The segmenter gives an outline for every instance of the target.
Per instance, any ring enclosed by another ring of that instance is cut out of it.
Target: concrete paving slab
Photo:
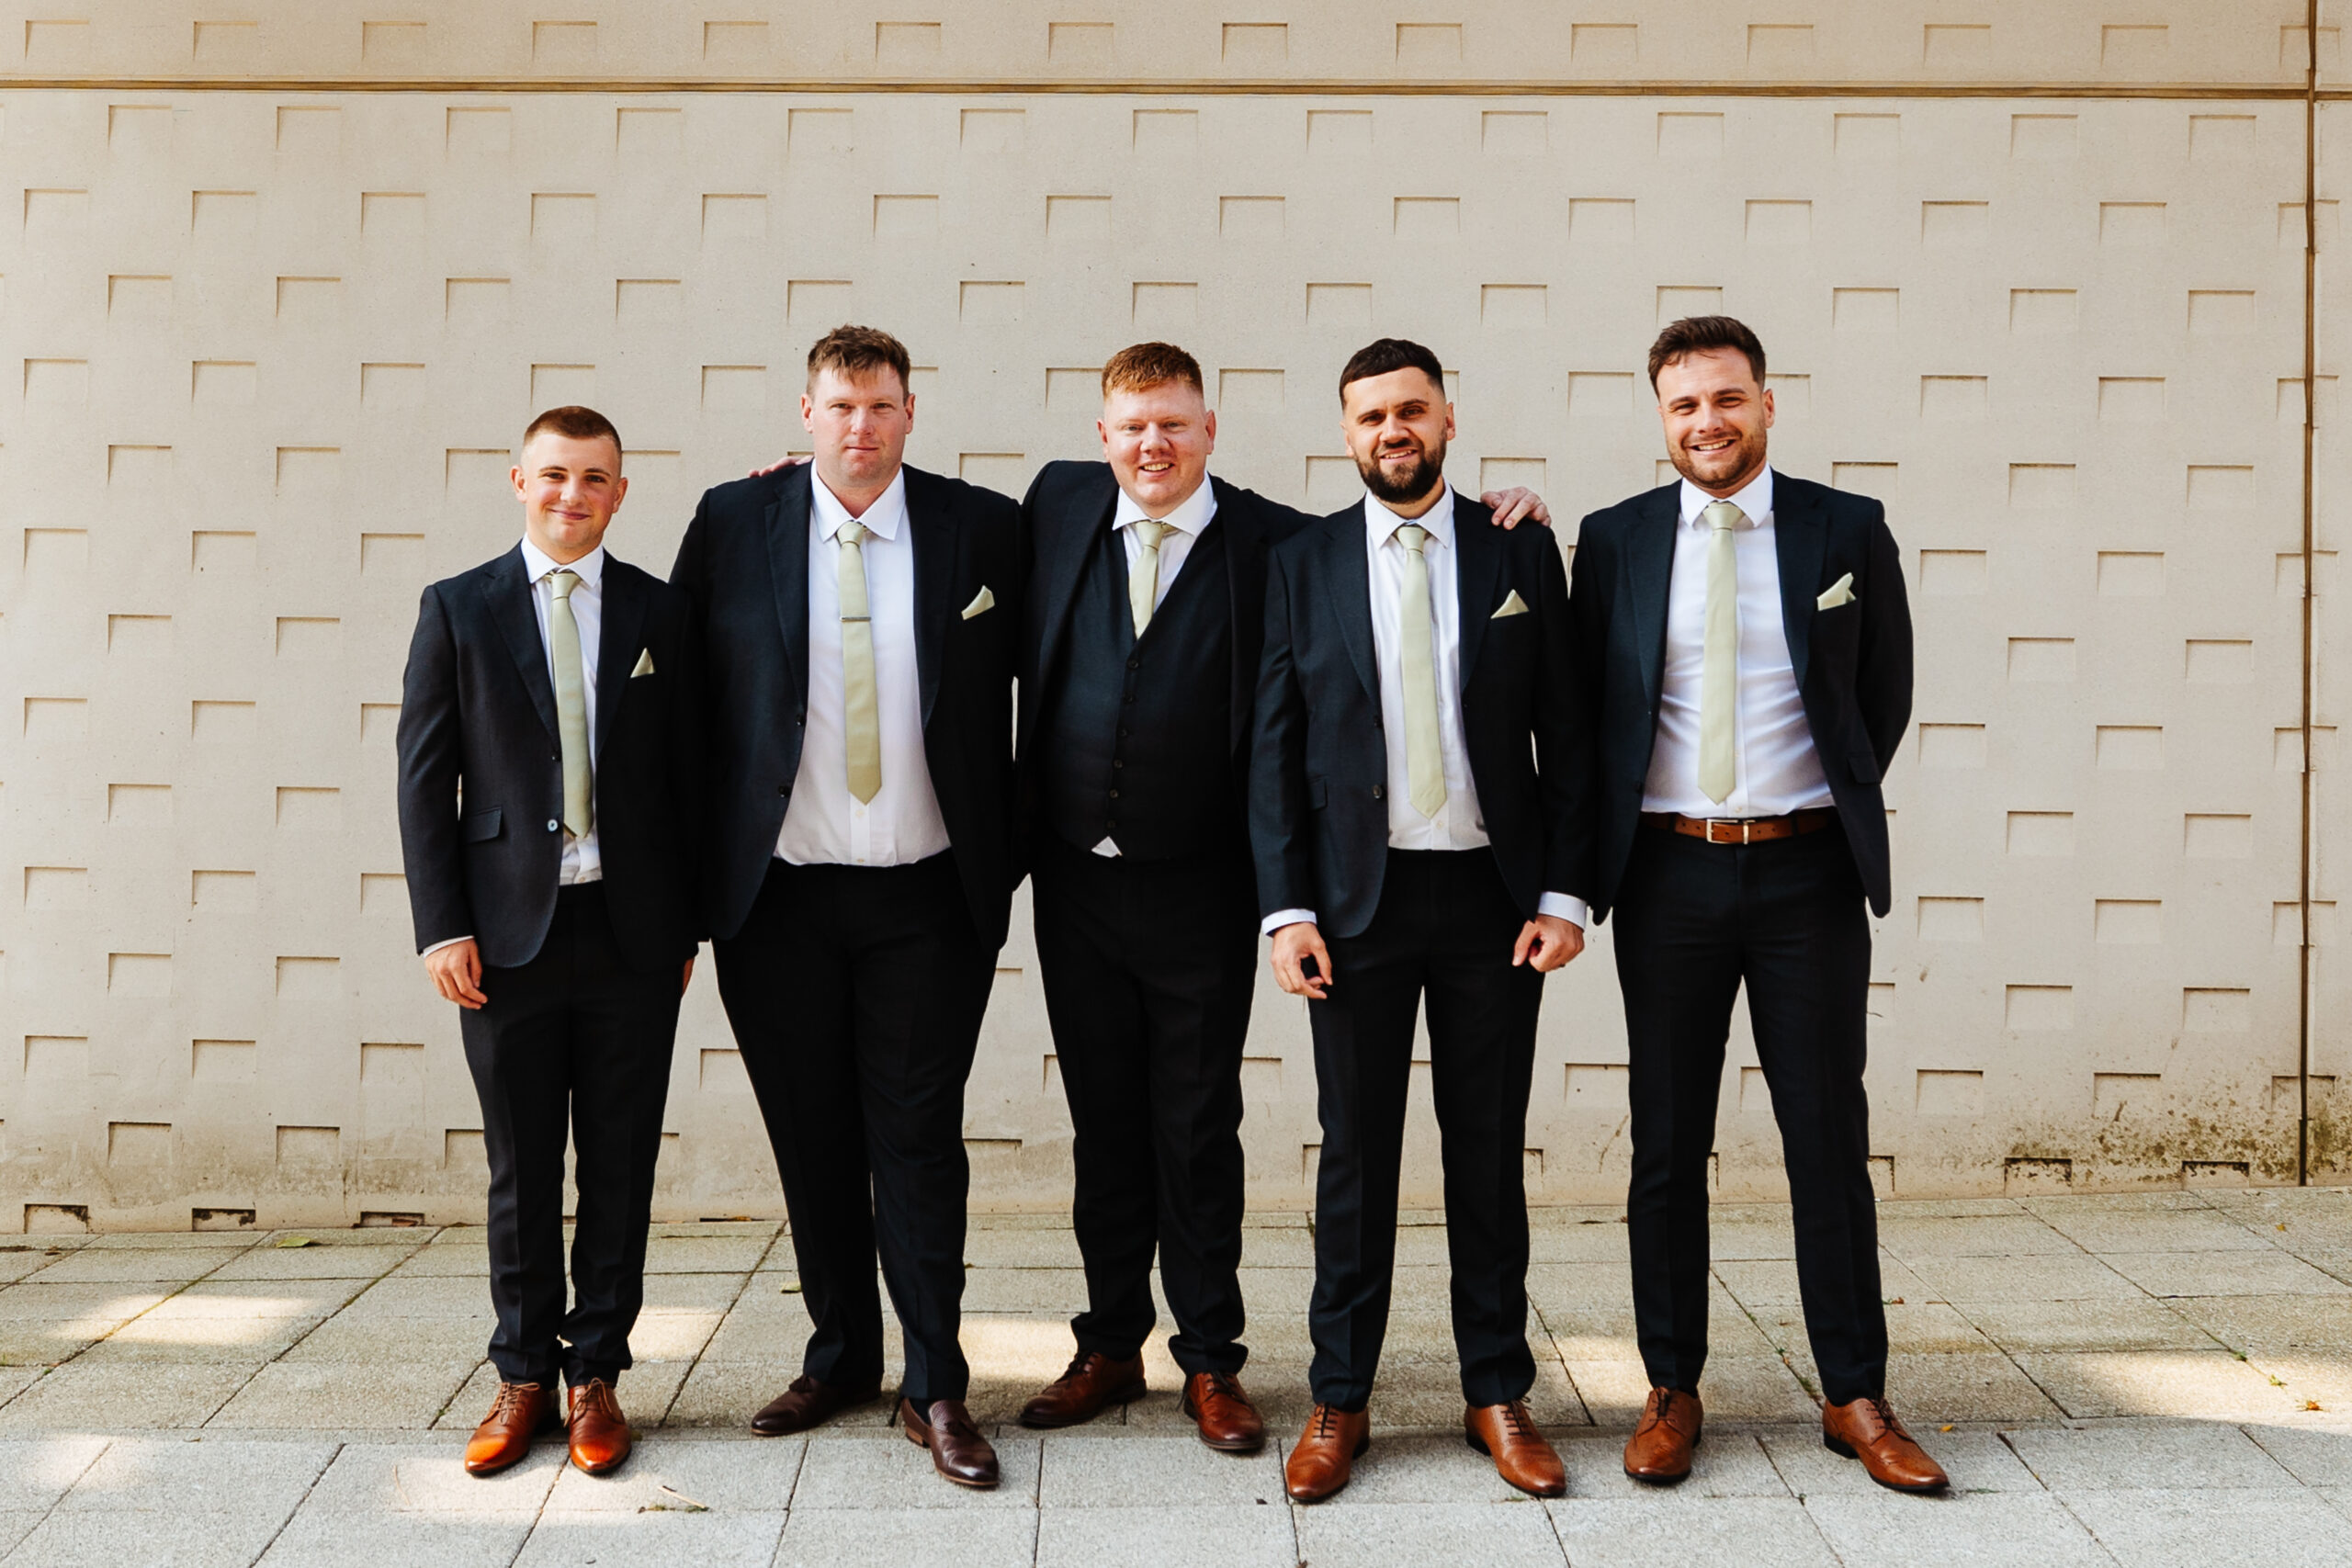
[[[2111,1425],[2089,1428],[2050,1427],[2022,1428],[2007,1434],[2007,1442],[2046,1487],[2067,1491],[2158,1489],[2274,1489],[2297,1485],[2294,1475],[2238,1427],[2218,1424]]]
[[[1362,1506],[1346,1508],[1327,1506],[1297,1508],[1295,1512],[1299,1560],[1310,1563],[1378,1563],[1383,1568],[1455,1568],[1471,1562],[1484,1568],[1558,1568],[1566,1560],[1544,1504],[1524,1496],[1517,1502],[1485,1505]]]
[[[477,1361],[386,1359],[368,1365],[281,1360],[264,1367],[209,1423],[215,1429],[245,1427],[345,1431],[430,1427],[474,1369]]]
[[[151,1283],[50,1282],[36,1279],[0,1289],[0,1325],[86,1323],[109,1326],[149,1310],[164,1300],[170,1291]]]
[[[364,1517],[390,1514],[512,1518],[526,1524],[538,1515],[560,1474],[570,1471],[562,1443],[545,1439],[522,1462],[492,1476],[474,1476],[464,1472],[462,1442],[396,1443],[356,1441],[344,1444],[300,1506],[303,1515],[334,1514]]]
[[[2121,1301],[1984,1302],[1967,1303],[1964,1314],[1995,1344],[2007,1352],[2160,1349],[2201,1350],[2214,1348],[2215,1337],[2184,1313],[2185,1303],[2136,1297]]]
[[[1277,1501],[1263,1506],[1203,1504],[1175,1507],[1051,1510],[1039,1516],[1036,1568],[1295,1568],[1301,1558],[1289,1507]]]
[[[800,1375],[800,1362],[797,1353],[791,1360],[716,1360],[707,1355],[694,1365],[663,1419],[667,1428],[712,1427],[745,1430],[752,1415],[783,1392]],[[833,1417],[833,1424],[880,1425],[891,1407],[888,1399],[880,1399]]]
[[[152,1314],[130,1321],[73,1359],[73,1368],[196,1364],[242,1367],[249,1373],[289,1348],[325,1319],[269,1317],[244,1319],[211,1317],[161,1321]]]
[[[288,1524],[260,1560],[259,1568],[507,1568],[524,1546],[531,1527],[526,1520],[497,1516],[448,1518],[413,1513],[316,1514],[305,1509]]]
[[[353,1318],[396,1318],[445,1316],[490,1312],[487,1289],[481,1281],[464,1278],[416,1277],[396,1272],[370,1285],[344,1310]]]
[[[2021,1353],[2018,1362],[2067,1415],[2077,1418],[2113,1416],[2168,1416],[2188,1419],[2243,1420],[2287,1416],[2295,1406],[2287,1390],[2274,1385],[2266,1372],[2225,1351],[2165,1351]]]
[[[933,1508],[879,1508],[869,1510],[795,1510],[788,1518],[773,1568],[837,1568],[849,1563],[955,1562],[957,1568],[1035,1568],[1038,1515],[1024,1508],[975,1508],[959,1514]]]
[[[545,1519],[535,1529],[514,1564],[515,1568],[673,1568],[684,1563],[701,1568],[769,1568],[786,1527],[786,1516],[781,1510],[758,1512],[675,1512],[571,1514]]]
[[[2041,1492],[2045,1488],[1996,1431],[1940,1431],[1938,1425],[1905,1417],[1905,1424],[1928,1454],[1945,1467],[1956,1494]],[[1833,1495],[1885,1495],[1859,1461],[1827,1450],[1816,1428],[1799,1433],[1781,1432],[1762,1436],[1761,1442],[1777,1472],[1792,1493],[1805,1498]]]
[[[1083,1272],[1077,1269],[974,1269],[967,1273],[963,1303],[966,1312],[1055,1313],[1071,1314],[1084,1309],[1088,1300]]]
[[[2010,1258],[2039,1256],[2064,1256],[2083,1250],[2074,1242],[2034,1215],[2014,1213],[1966,1218],[1928,1218],[1882,1214],[1879,1229],[1880,1245],[1914,1269],[1926,1260],[1964,1258]]]
[[[798,1437],[736,1441],[654,1436],[639,1440],[623,1470],[606,1476],[591,1476],[564,1464],[546,1505],[546,1515],[637,1513],[683,1507],[678,1495],[715,1511],[779,1512],[789,1506],[807,1445]]]
[[[486,1280],[490,1273],[486,1246],[479,1244],[433,1245],[419,1247],[391,1271],[390,1277],[403,1279],[432,1278],[465,1278]]]
[[[1082,1269],[1083,1263],[1074,1233],[1069,1229],[1015,1228],[968,1229],[963,1255],[970,1269]]]
[[[34,1280],[44,1285],[142,1283],[178,1284],[202,1278],[241,1256],[245,1248],[216,1247],[148,1249],[90,1247],[59,1259],[39,1272]]]
[[[1789,1497],[1791,1492],[1755,1433],[1724,1427],[1707,1427],[1694,1453],[1691,1474],[1669,1487],[1637,1482],[1623,1473],[1623,1450],[1630,1430],[1613,1430],[1602,1435],[1563,1440],[1557,1445],[1568,1472],[1571,1497],[1627,1501],[1652,1501],[1672,1497]]]
[[[255,1366],[176,1363],[89,1365],[78,1363],[57,1368],[0,1410],[0,1430],[17,1432],[31,1430],[116,1431],[200,1426],[253,1376]]]
[[[37,1517],[54,1506],[103,1452],[108,1439],[96,1436],[62,1435],[0,1441],[0,1512],[14,1514],[30,1511]]]
[[[336,1443],[317,1441],[249,1441],[191,1434],[184,1436],[119,1438],[110,1443],[58,1503],[59,1513],[92,1512],[190,1515],[228,1506],[269,1516],[276,1521],[287,1517],[334,1457]]]
[[[1886,1389],[1907,1423],[1928,1426],[1960,1422],[2017,1422],[2057,1419],[2064,1413],[2013,1360],[2002,1354],[1925,1355],[1898,1353],[1889,1355]],[[1799,1371],[1817,1387],[1819,1379],[1807,1351],[1798,1358]]]
[[[47,1267],[66,1254],[62,1251],[53,1251],[35,1246],[17,1245],[0,1247],[0,1284],[12,1283]]]
[[[2112,1561],[2084,1525],[2055,1498],[2039,1494],[1950,1495],[1915,1497],[1875,1488],[1871,1492],[1807,1496],[1804,1510],[1831,1547],[1844,1562],[1900,1563],[1905,1568],[2113,1568]]]
[[[1578,1568],[1656,1568],[1659,1563],[1739,1564],[1743,1568],[1829,1568],[1838,1562],[1802,1506],[1790,1497],[1720,1499],[1678,1492],[1651,1498],[1566,1498],[1546,1505],[1568,1561]]]
[[[45,1365],[25,1366],[0,1365],[0,1407],[14,1399],[40,1377],[47,1369]]]
[[[435,1362],[483,1358],[495,1325],[495,1319],[486,1314],[434,1318],[410,1317],[398,1320],[395,1327],[388,1327],[385,1321],[337,1317],[317,1326],[288,1351],[285,1359],[293,1363],[372,1365],[380,1363],[387,1343],[398,1343],[404,1357]]]
[[[295,1247],[264,1244],[236,1256],[207,1278],[219,1282],[345,1280],[368,1280],[388,1274],[418,1250],[412,1246],[309,1246]]]
[[[1632,1428],[1647,1399],[1650,1384],[1643,1361],[1629,1350],[1623,1354],[1602,1358],[1564,1358],[1563,1365],[1592,1421],[1601,1427]]]
[[[0,1512],[0,1559],[4,1557],[46,1517],[45,1511],[27,1511],[6,1510]]]
[[[2316,1296],[2352,1300],[2352,1287],[2301,1258],[2275,1248],[2259,1251],[2204,1254],[2166,1252],[2106,1254],[2101,1259],[2153,1295],[2167,1297],[2260,1296]]]
[[[1531,1263],[1526,1285],[1530,1298],[1548,1311],[1557,1308],[1575,1310],[1600,1309],[1628,1313],[1632,1311],[1631,1278],[1624,1268],[1577,1261],[1573,1263]]]
[[[2302,1493],[2101,1491],[2065,1493],[2063,1502],[2118,1560],[2132,1568],[2343,1568],[2352,1562],[2352,1535],[2343,1529],[2342,1517],[2324,1501]]]
[[[2246,1426],[2246,1435],[2304,1484],[2316,1487],[2352,1486],[2352,1430],[2329,1430],[2268,1424]]]
[[[2233,1349],[2253,1353],[2293,1349],[2352,1351],[2352,1298],[2314,1298],[2304,1296],[2275,1298],[2220,1295],[2172,1299],[2165,1304]]]
[[[2195,1253],[2276,1251],[2271,1243],[2244,1224],[2224,1214],[2202,1207],[2165,1209],[2120,1208],[2101,1201],[2057,1213],[2041,1212],[2040,1217],[2053,1229],[2095,1254],[2177,1252]]]
[[[1056,1435],[1046,1437],[1042,1454],[1040,1506],[1085,1509],[1175,1507],[1194,1504],[1255,1506],[1261,1500],[1278,1501],[1284,1495],[1279,1462],[1272,1447],[1255,1456],[1221,1453],[1184,1437]]]
[[[2313,1495],[2325,1502],[2346,1518],[2347,1522],[2352,1522],[2352,1486],[2332,1486],[2313,1489]]]
[[[1531,1263],[1577,1264],[1591,1267],[1625,1269],[1630,1259],[1629,1227],[1620,1219],[1593,1217],[1542,1223],[1532,1216],[1530,1234]]]
[[[1975,1303],[2076,1300],[2124,1301],[2144,1299],[2143,1289],[2103,1261],[2067,1246],[2068,1252],[1999,1256],[1923,1256],[1911,1259],[1910,1267],[1941,1300],[1965,1308]]]
[[[761,1264],[770,1250],[771,1237],[754,1235],[720,1235],[654,1236],[649,1242],[646,1269],[647,1275],[701,1273],[747,1275]]]
[[[130,1513],[53,1512],[24,1537],[7,1561],[28,1568],[249,1568],[279,1530],[289,1510],[250,1507],[232,1512]]]
[[[889,1441],[809,1442],[790,1506],[796,1516],[813,1510],[884,1510],[1035,1508],[1040,1472],[1040,1441],[1036,1437],[1001,1433],[990,1438],[1001,1462],[1001,1483],[997,1489],[983,1492],[957,1486],[938,1474],[927,1450],[893,1433]]]
[[[337,1311],[365,1288],[365,1280],[345,1279],[265,1281],[226,1281],[212,1280],[194,1283],[166,1298],[142,1317],[148,1321],[222,1318],[233,1320],[322,1317]]]

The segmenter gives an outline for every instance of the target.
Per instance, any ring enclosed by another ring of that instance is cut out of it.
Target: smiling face
[[[1216,415],[1206,409],[1202,390],[1182,379],[1170,379],[1145,389],[1116,389],[1105,395],[1102,416],[1097,425],[1106,458],[1122,491],[1151,516],[1163,517],[1188,500],[1203,483],[1215,442]]]
[[[1669,461],[1692,484],[1719,498],[1732,496],[1756,477],[1767,462],[1767,434],[1774,420],[1773,395],[1758,385],[1747,355],[1734,347],[1697,350],[1658,367],[1656,386]]]
[[[1455,431],[1453,411],[1442,388],[1420,368],[1408,367],[1349,382],[1341,392],[1344,435],[1367,491],[1385,503],[1408,503],[1431,499],[1441,485],[1447,446]]]
[[[891,367],[851,372],[828,366],[816,372],[800,401],[804,424],[815,441],[814,462],[819,475],[840,500],[854,504],[878,495],[898,474],[913,422],[913,399]]]
[[[526,535],[535,547],[560,564],[578,559],[596,549],[625,496],[628,483],[620,472],[621,456],[616,442],[603,436],[579,438],[544,428],[526,441],[521,462],[509,473],[516,496],[525,507]]]

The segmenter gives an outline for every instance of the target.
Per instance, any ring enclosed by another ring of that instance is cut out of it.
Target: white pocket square
[[[1859,597],[1852,591],[1852,574],[1849,571],[1818,596],[1816,603],[1817,611],[1826,611],[1854,602]]]
[[[1489,619],[1499,619],[1530,613],[1530,607],[1514,590],[1510,592],[1502,604]]]
[[[985,584],[971,602],[961,611],[961,619],[969,620],[992,609],[996,603],[991,591]]]
[[[649,648],[641,651],[639,658],[630,672],[630,679],[654,674],[655,669]]]

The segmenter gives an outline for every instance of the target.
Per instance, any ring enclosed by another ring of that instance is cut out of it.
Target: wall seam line
[[[2298,1113],[2296,1135],[2297,1186],[2309,1186],[2312,957],[2313,770],[2315,573],[2316,288],[2317,256],[2316,160],[2320,0],[2307,0],[2305,124],[2305,224],[2303,310],[2302,549],[2300,826],[2298,987]]]

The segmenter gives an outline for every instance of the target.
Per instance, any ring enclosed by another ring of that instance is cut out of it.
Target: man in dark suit
[[[1571,603],[1579,705],[1594,730],[1593,764],[1577,802],[1579,852],[1595,918],[1617,914],[1616,956],[1628,1023],[1633,1164],[1628,1215],[1637,1331],[1652,1390],[1623,1463],[1635,1479],[1671,1483],[1686,1475],[1702,1427],[1699,1383],[1706,1352],[1708,1275],[1707,1173],[1731,1011],[1742,982],[1785,1154],[1805,1323],[1823,1384],[1825,1440],[1861,1458],[1873,1480],[1904,1490],[1941,1489],[1945,1473],[1911,1439],[1883,1398],[1888,1339],[1881,1300],[1863,1075],[1870,942],[1864,903],[1883,917],[1891,904],[1888,840],[1881,787],[1911,712],[1912,638],[1898,552],[1879,502],[1773,472],[1766,458],[1773,409],[1760,342],[1736,320],[1704,316],[1679,321],[1661,333],[1647,359],[1670,457],[1682,479],[1586,518],[1577,547]]]
[[[491,1179],[487,1224],[500,1393],[467,1447],[466,1469],[487,1475],[522,1460],[537,1433],[565,1419],[573,1463],[595,1473],[625,1461],[631,1436],[614,1393],[640,1303],[650,1202],[679,1003],[698,944],[693,835],[702,807],[697,651],[684,593],[605,553],[601,541],[627,491],[617,432],[595,411],[568,406],[537,416],[511,479],[526,513],[519,547],[424,591],[406,671],[399,727],[401,829],[417,942],[439,995],[459,1005],[462,1039],[480,1097]],[[567,1130],[577,1155],[578,1201],[567,1314],[562,1203]],[[569,1388],[569,1417],[560,1417],[553,1392],[559,1371]]]
[[[1177,1330],[1170,1349],[1185,1376],[1181,1406],[1211,1448],[1248,1453],[1263,1444],[1263,1424],[1237,1376],[1246,1358],[1239,1280],[1244,1191],[1239,1075],[1260,938],[1246,825],[1250,716],[1264,629],[1265,549],[1313,520],[1207,473],[1217,426],[1196,360],[1174,344],[1145,342],[1120,351],[1102,368],[1102,462],[1047,464],[1023,503],[1032,558],[1021,658],[1020,820],[1027,846],[1043,987],[1074,1131],[1074,1224],[1088,1278],[1090,1306],[1072,1322],[1078,1350],[1068,1370],[1022,1411],[1029,1427],[1072,1426],[1143,1393],[1142,1347],[1156,1323],[1150,1277],[1155,1253]],[[1532,493],[1491,496],[1503,525],[1548,515]]]
[[[1569,683],[1566,587],[1558,550],[1548,533],[1498,534],[1443,480],[1442,461],[1454,427],[1438,360],[1420,344],[1383,338],[1355,355],[1340,379],[1344,434],[1368,492],[1363,500],[1302,531],[1272,551],[1250,792],[1250,829],[1274,971],[1284,990],[1309,998],[1323,1140],[1317,1179],[1310,1380],[1316,1405],[1285,1466],[1290,1495],[1312,1503],[1339,1492],[1370,1439],[1367,1409],[1386,1325],[1394,1258],[1399,1167],[1416,1014],[1426,995],[1445,1186],[1454,1329],[1465,1397],[1464,1432],[1511,1484],[1541,1496],[1566,1491],[1560,1461],[1526,1412],[1535,1366],[1525,1337],[1528,1234],[1521,1162],[1542,977],[1580,951],[1583,908],[1571,852],[1571,790],[1581,765]]]
[[[720,990],[778,1160],[811,1332],[801,1377],[752,1419],[763,1435],[801,1430],[878,1394],[884,1357],[876,1254],[906,1340],[899,1418],[949,1480],[981,1488],[997,1483],[996,1455],[964,1407],[969,1373],[958,1343],[967,1173],[962,1100],[1017,879],[1012,833],[1012,688],[1023,567],[1017,505],[1005,497],[902,464],[913,412],[906,349],[873,328],[841,327],[812,347],[801,412],[816,446],[815,462],[717,487],[704,495],[672,573],[700,613],[714,763],[706,898]]]

